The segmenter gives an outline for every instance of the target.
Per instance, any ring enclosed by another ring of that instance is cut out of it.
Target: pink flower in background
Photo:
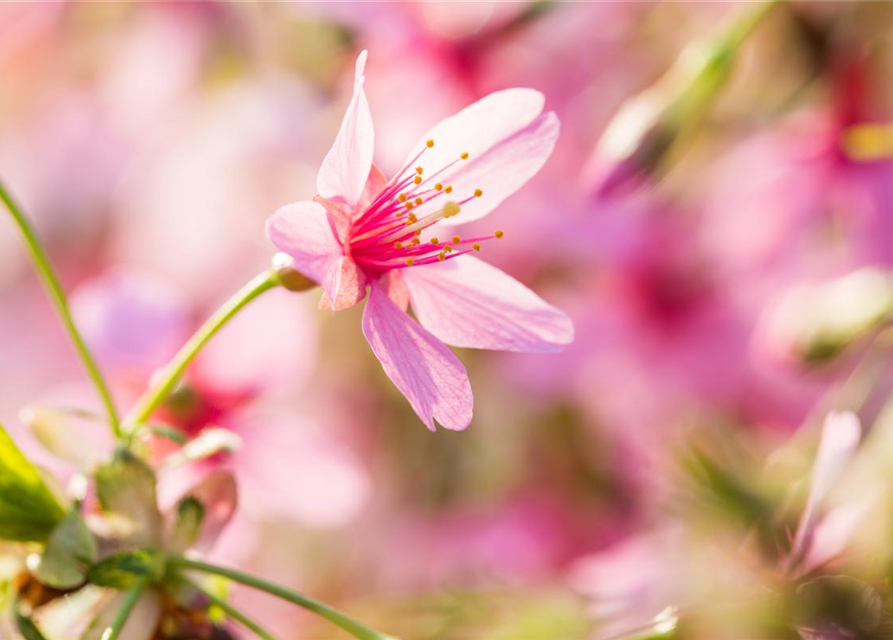
[[[245,514],[257,520],[289,518],[309,527],[337,527],[351,520],[365,504],[370,492],[367,474],[354,452],[330,433],[323,431],[302,405],[295,408],[276,397],[277,391],[306,382],[315,366],[316,328],[302,300],[278,291],[256,302],[252,310],[236,319],[200,354],[170,399],[156,414],[155,418],[180,430],[189,438],[211,435],[219,426],[234,434],[235,448],[202,459],[169,464],[178,454],[175,446],[160,438],[152,440],[152,456],[168,463],[159,478],[162,503],[221,470],[231,470],[238,480]],[[155,369],[167,362],[187,337],[192,323],[192,309],[184,295],[166,280],[151,278],[133,270],[117,269],[82,284],[72,295],[72,307],[90,344],[108,372],[120,398],[131,401],[144,388]],[[58,429],[63,436],[75,433],[69,428]]]
[[[473,397],[465,368],[445,345],[529,352],[554,352],[573,340],[573,327],[568,317],[511,277],[469,255],[487,241],[503,237],[499,230],[490,236],[462,238],[447,227],[448,219],[461,216],[462,223],[480,219],[537,173],[553,150],[560,124],[553,113],[542,114],[544,97],[532,89],[512,89],[493,93],[434,127],[416,144],[403,167],[388,181],[373,164],[373,124],[363,88],[366,55],[363,51],[357,61],[354,93],[334,144],[318,171],[318,197],[281,208],[267,221],[271,242],[294,259],[294,267],[320,284],[325,292],[320,306],[340,310],[356,305],[371,290],[363,317],[363,332],[386,372],[431,431],[436,421],[448,429],[464,429],[471,422]],[[410,302],[421,327],[405,313]]]

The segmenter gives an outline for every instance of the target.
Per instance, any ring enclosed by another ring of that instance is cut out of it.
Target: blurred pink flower
[[[365,503],[370,486],[364,469],[349,447],[317,429],[305,411],[296,413],[271,401],[277,389],[307,381],[315,363],[316,328],[300,298],[273,294],[256,301],[253,308],[233,321],[200,354],[169,402],[157,412],[156,418],[183,431],[190,439],[220,426],[236,434],[239,444],[233,451],[223,451],[201,460],[166,467],[159,477],[162,502],[221,469],[231,469],[237,478],[246,514],[257,518],[290,517],[310,526],[337,526],[352,518]],[[120,268],[83,284],[72,296],[72,307],[88,341],[112,376],[120,396],[129,401],[148,383],[154,370],[169,360],[188,335],[193,315],[186,297],[168,282]],[[153,441],[153,454],[160,462],[176,451],[173,445],[159,438]]]
[[[363,51],[357,61],[354,93],[335,143],[320,167],[317,198],[283,207],[267,223],[272,242],[294,259],[296,268],[319,283],[325,291],[321,307],[339,310],[355,305],[372,289],[363,317],[363,332],[386,372],[430,430],[435,430],[435,420],[448,429],[464,429],[471,421],[473,400],[467,372],[444,343],[456,346],[532,352],[555,351],[572,341],[573,329],[569,319],[516,280],[468,255],[485,241],[502,237],[502,233],[476,238],[453,237],[447,244],[434,237],[421,241],[422,232],[435,228],[452,235],[442,222],[461,213],[464,222],[480,219],[537,173],[551,153],[560,128],[554,113],[541,114],[545,98],[535,90],[515,89],[493,93],[434,127],[417,143],[402,169],[388,182],[373,164],[373,123],[363,88],[366,55]],[[405,312],[409,302],[423,327],[412,321]],[[455,189],[457,201],[446,199]]]

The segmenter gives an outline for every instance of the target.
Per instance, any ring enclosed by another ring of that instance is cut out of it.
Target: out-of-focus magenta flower
[[[223,427],[237,436],[233,451],[224,450],[207,458],[167,468],[160,476],[162,502],[220,469],[232,469],[238,479],[246,513],[255,518],[282,516],[296,519],[307,525],[324,527],[344,524],[363,506],[370,490],[366,474],[350,448],[316,429],[313,420],[305,416],[295,419],[291,407],[281,407],[273,399],[278,389],[307,381],[315,363],[316,327],[301,299],[283,294],[260,298],[251,311],[236,318],[203,350],[170,400],[157,412],[156,418],[195,438],[215,427]],[[130,270],[118,270],[84,283],[73,295],[72,306],[88,341],[111,373],[121,395],[130,400],[148,383],[155,369],[165,363],[185,340],[193,318],[185,297],[171,284]],[[153,442],[154,454],[160,461],[173,453],[173,445],[159,438]]]
[[[432,128],[414,148],[402,169],[388,182],[373,164],[373,124],[363,88],[366,52],[357,61],[354,94],[335,142],[318,174],[319,196],[312,202],[298,202],[278,210],[267,224],[273,244],[293,258],[295,268],[322,285],[325,295],[323,306],[341,310],[365,299],[367,286],[372,289],[363,317],[363,332],[386,372],[431,431],[436,420],[448,429],[464,429],[471,421],[473,399],[465,368],[443,343],[456,346],[521,351],[555,351],[572,340],[573,328],[568,318],[517,281],[467,254],[480,250],[482,242],[502,237],[499,231],[490,236],[466,238],[454,236],[444,223],[461,213],[463,222],[480,219],[529,180],[546,162],[557,138],[559,125],[554,113],[542,114],[544,96],[533,90],[514,89],[492,94]],[[423,329],[404,313],[410,301]],[[437,231],[446,238],[420,236]]]

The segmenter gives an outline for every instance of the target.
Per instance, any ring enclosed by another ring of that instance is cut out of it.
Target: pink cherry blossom
[[[339,310],[353,306],[370,294],[363,315],[363,332],[385,371],[429,429],[434,430],[436,421],[448,429],[464,429],[471,422],[473,401],[466,369],[445,345],[529,352],[555,352],[573,340],[573,327],[568,317],[511,277],[471,256],[486,242],[504,236],[500,230],[489,236],[463,238],[447,225],[457,216],[462,223],[482,218],[534,176],[550,156],[558,136],[559,122],[554,113],[542,113],[544,97],[536,90],[516,88],[492,93],[430,129],[414,146],[402,168],[388,181],[373,164],[373,124],[364,89],[365,50],[357,60],[353,95],[335,142],[318,171],[318,197],[283,207],[268,220],[268,234],[275,245],[294,259],[294,267],[320,284],[325,292],[320,307]],[[405,313],[410,303],[419,323]]]

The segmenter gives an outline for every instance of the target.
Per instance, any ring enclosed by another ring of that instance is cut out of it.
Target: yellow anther
[[[415,213],[410,213],[409,216],[409,220],[414,223],[418,221],[418,219]]]
[[[418,237],[414,237],[411,242],[412,242],[413,245],[419,245],[421,241],[420,240]]]
[[[439,245],[439,241],[437,237],[432,237],[430,241],[433,246],[437,246]]]
[[[415,204],[417,207],[423,203],[423,199],[420,197],[415,199]]]
[[[444,188],[444,192],[447,193],[447,194],[452,192],[452,187],[448,185]]]
[[[421,176],[417,175],[414,179],[414,183],[417,185],[421,183],[422,179]]]
[[[414,170],[416,171],[418,175],[422,175],[423,173],[423,167],[419,166]]]
[[[406,257],[405,264],[408,266],[412,266],[414,263],[414,259],[411,257],[407,258]]]
[[[453,244],[458,244],[462,241],[461,240],[460,236],[453,236],[452,240]]]
[[[448,201],[443,207],[443,216],[446,218],[452,217],[458,214],[461,210],[460,205],[452,201]]]
[[[479,252],[481,249],[481,247],[479,243],[475,243],[473,244],[472,245],[472,249]]]
[[[421,236],[422,231],[420,230],[416,230],[414,233],[414,235],[418,237]]]
[[[481,189],[476,189],[474,192],[474,196],[477,197],[481,197],[483,193]]]
[[[451,253],[453,249],[452,250],[452,246],[448,245],[445,245],[443,250],[446,252],[447,252]]]
[[[401,249],[403,246],[401,242],[399,241],[398,241],[394,243],[394,248],[397,249]]]
[[[463,152],[460,156],[460,158],[464,160],[468,159],[469,155],[469,153],[467,152]]]
[[[395,216],[399,218],[404,216],[407,213],[404,211],[399,211],[397,212],[396,212]]]
[[[407,210],[411,210],[413,207],[414,206],[412,202],[405,202],[405,204],[404,205]]]
[[[445,260],[446,255],[444,251],[441,251],[438,255],[438,260],[441,261]]]
[[[398,198],[400,202],[405,202],[407,199],[407,195],[404,193],[400,193],[402,194],[399,194]]]
[[[494,234],[497,239],[499,239],[503,238],[504,234],[504,232],[500,230],[496,230]]]
[[[426,146],[429,148],[433,148],[434,144],[434,140],[433,139],[429,139],[428,141],[427,139]]]
[[[434,188],[436,191],[440,191],[443,189],[443,185],[440,183],[436,183],[434,187]]]

